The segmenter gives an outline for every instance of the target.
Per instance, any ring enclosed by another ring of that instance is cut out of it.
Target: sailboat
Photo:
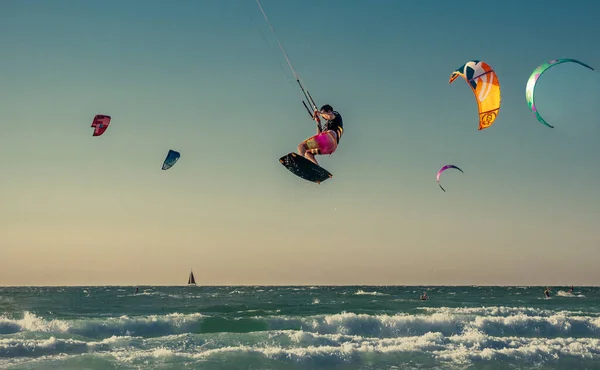
[[[193,272],[194,271],[191,271],[188,279],[188,286],[196,286],[195,278]]]

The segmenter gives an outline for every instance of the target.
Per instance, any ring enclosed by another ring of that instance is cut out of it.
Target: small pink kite
[[[460,168],[454,165],[445,165],[437,172],[437,176],[436,179],[438,184],[441,189],[445,192],[445,190],[441,185],[439,182],[441,173],[448,169],[453,168],[458,170],[462,173],[464,173]]]
[[[95,129],[94,130],[93,136],[99,136],[103,134],[107,129],[109,125],[111,120],[110,116],[98,114],[94,118],[93,122],[91,126]]]

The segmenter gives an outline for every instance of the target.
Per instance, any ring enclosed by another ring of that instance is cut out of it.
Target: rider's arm
[[[313,118],[316,122],[317,124],[317,134],[321,133],[322,131],[319,116],[320,116],[320,112],[317,110],[316,109],[313,113]]]

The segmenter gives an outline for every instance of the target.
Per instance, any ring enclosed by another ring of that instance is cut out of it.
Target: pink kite
[[[95,129],[94,130],[93,136],[99,136],[103,134],[107,129],[109,125],[111,120],[110,116],[98,114],[94,118],[93,122],[91,126]]]
[[[446,165],[442,167],[437,173],[436,179],[438,184],[441,189],[445,192],[445,190],[441,185],[439,182],[441,173],[448,169],[453,168],[458,170],[462,173],[464,173],[461,169],[454,165]]]

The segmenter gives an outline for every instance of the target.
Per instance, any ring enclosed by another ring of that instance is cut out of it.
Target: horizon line
[[[568,287],[572,286],[592,288],[600,288],[600,286],[583,284],[547,285],[511,285],[489,284],[484,284],[480,285],[472,284],[444,285],[437,284],[429,285],[415,285],[393,284],[371,284],[367,285],[357,284],[266,284],[239,284],[229,285],[225,284],[221,285],[205,285],[197,284],[193,287]],[[142,284],[138,285],[117,285],[113,284],[101,285],[0,285],[0,288],[29,287],[43,288],[54,287],[138,287],[186,287],[190,286],[187,283],[179,285],[159,284],[146,285]]]

